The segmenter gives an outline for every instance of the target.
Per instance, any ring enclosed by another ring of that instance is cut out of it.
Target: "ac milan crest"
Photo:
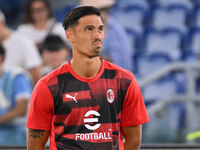
[[[114,93],[112,89],[108,89],[106,96],[109,103],[112,103],[113,102],[115,97],[114,94]]]

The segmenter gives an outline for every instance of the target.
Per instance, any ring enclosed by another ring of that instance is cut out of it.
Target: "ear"
[[[72,43],[74,43],[74,39],[73,32],[71,29],[67,29],[65,32],[66,38]]]

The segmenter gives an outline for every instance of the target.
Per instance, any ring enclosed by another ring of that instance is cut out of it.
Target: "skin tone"
[[[0,44],[2,42],[11,35],[12,31],[6,27],[6,25],[4,21],[0,21],[0,34],[1,32],[0,37]]]
[[[44,63],[44,65],[46,65],[50,66],[54,69],[55,69],[63,64],[64,61],[66,61],[70,54],[69,53],[67,49],[63,48],[61,49],[52,51],[46,50],[44,49],[42,54]]]
[[[80,76],[84,77],[85,78],[92,78],[97,75],[101,67],[101,61],[99,57],[101,53],[102,44],[104,36],[104,26],[102,22],[101,18],[95,15],[89,15],[83,17],[79,19],[79,23],[78,25],[73,27],[66,30],[66,35],[68,39],[72,44],[73,54],[73,58],[71,61],[71,66],[76,73]]]
[[[31,8],[31,16],[34,22],[34,27],[39,30],[42,30],[46,28],[48,20],[49,12],[45,4],[46,3],[44,3],[41,1],[36,1],[32,3]]]
[[[102,42],[104,37],[104,26],[100,17],[95,15],[88,15],[79,19],[78,24],[66,30],[66,36],[68,40],[72,43],[73,57],[73,58],[70,63],[71,66],[74,71],[80,76],[86,78],[91,78],[95,77],[98,73],[101,67],[101,60],[99,56],[100,56],[102,46]],[[42,130],[28,129],[28,150],[43,150],[45,149],[45,145],[49,135],[50,130]],[[125,138],[125,150],[138,150],[140,146],[141,136],[141,127],[140,125],[138,126],[123,128],[121,128],[122,133]]]
[[[124,150],[139,150],[140,148],[141,143],[142,127],[143,126],[139,125],[137,126],[129,127],[121,128],[122,135],[124,136],[125,140],[124,146]]]

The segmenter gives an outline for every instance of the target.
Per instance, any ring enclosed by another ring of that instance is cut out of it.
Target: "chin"
[[[101,53],[101,47],[100,47],[96,49],[95,51],[99,56]]]

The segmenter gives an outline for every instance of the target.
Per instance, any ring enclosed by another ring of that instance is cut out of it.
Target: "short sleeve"
[[[46,84],[44,83],[40,80],[36,85],[33,91],[30,102],[29,111],[28,113],[27,128],[29,128],[43,130],[49,130],[51,129],[53,114],[54,110],[53,105],[53,99],[51,94]]]
[[[141,91],[137,82],[134,76],[132,79],[132,81],[127,91],[125,99],[123,105],[121,116],[121,127],[126,127],[139,125],[145,123],[149,121],[149,119],[144,102],[141,92]]]
[[[13,90],[14,96],[14,98],[16,101],[22,99],[27,99],[27,101],[30,97],[31,93],[31,83],[29,79],[25,76],[22,74],[18,75],[17,75],[14,80],[13,87],[14,85],[14,92]]]

